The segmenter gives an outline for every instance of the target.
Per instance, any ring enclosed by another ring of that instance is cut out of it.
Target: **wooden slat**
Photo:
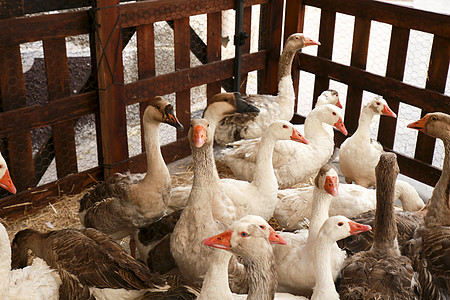
[[[227,59],[196,67],[139,81],[131,83],[126,85],[126,105],[130,105],[151,98],[155,97],[155,95],[164,95],[169,93],[182,91],[202,84],[206,84],[231,77],[233,74],[233,59]],[[248,72],[263,69],[265,65],[266,51],[260,51],[260,52],[244,55],[242,61],[242,72]]]
[[[186,69],[190,67],[190,31],[189,18],[184,18],[182,19],[174,20],[174,41],[175,63],[175,69],[178,70]],[[178,139],[187,135],[189,128],[191,112],[190,109],[190,89],[185,89],[187,90],[176,92],[176,114],[178,119],[184,126],[183,132],[177,131],[177,139]]]
[[[279,17],[283,14],[283,1],[272,1],[267,4],[267,12],[265,26],[266,33],[265,42],[265,48],[267,51],[267,61],[262,80],[261,93],[266,94],[276,94],[278,90],[278,67],[280,55],[281,45],[282,23],[282,18]]]
[[[30,14],[40,12],[46,12],[74,8],[87,7],[91,6],[92,2],[91,0],[63,0],[65,1],[57,0],[44,0],[46,1],[38,0],[23,0],[24,4],[24,9],[26,14]]]
[[[136,3],[126,3],[121,5],[122,19],[123,27],[131,27],[160,21],[180,19],[195,15],[213,13],[235,8],[235,0],[210,0],[206,1],[202,0],[192,0],[188,1],[184,0],[149,0]],[[267,0],[247,0],[243,2],[245,7],[270,2]]]
[[[55,100],[45,105],[35,105],[4,112],[0,114],[0,137],[4,137],[15,134],[29,131],[32,129],[46,126],[53,125],[59,122],[75,119],[88,114],[93,113],[98,109],[98,95],[96,90],[91,92]]]
[[[138,66],[138,76],[140,80],[142,79],[154,77],[155,75],[155,51],[154,32],[154,28],[152,22],[151,24],[140,26],[136,28],[137,34],[137,44]],[[145,151],[145,141],[143,121],[143,115],[145,110],[151,101],[151,99],[140,103],[140,113],[141,135],[141,147],[142,151]]]
[[[411,158],[399,153],[392,150],[388,150],[397,154],[397,160],[402,174],[417,180],[431,186],[435,186],[441,174],[441,170],[423,162],[416,159]]]
[[[43,43],[46,70],[48,89],[48,95],[50,102],[57,99],[70,96],[70,82],[68,64],[66,53],[66,49],[65,38],[54,38],[56,39],[45,40]],[[53,125],[53,140],[55,151],[56,166],[58,178],[61,178],[71,173],[77,173],[77,159],[75,143],[74,123],[72,119],[64,122]]]
[[[434,90],[441,93],[445,92],[446,81],[449,68],[450,46],[450,39],[447,39],[436,36],[434,38],[428,71],[428,75],[426,85],[426,89]],[[435,139],[419,131],[416,147],[415,158],[431,164],[434,152],[435,144]],[[426,113],[435,111],[437,110],[429,110],[423,109],[421,115],[422,118]]]
[[[243,20],[243,31],[247,33],[248,35],[248,39],[246,39],[245,43],[242,47],[242,55],[250,53],[251,30],[251,7],[246,7],[245,9],[244,7]],[[241,72],[241,76],[240,91],[241,94],[246,94],[246,92],[248,81],[248,73],[244,72]]]
[[[319,35],[319,40],[321,44],[318,48],[318,56],[331,60],[332,59],[334,36],[336,15],[335,11],[326,10],[322,10],[321,15]],[[313,100],[313,107],[314,107],[320,94],[325,90],[329,89],[329,78],[326,76],[316,76],[315,80]]]
[[[102,151],[104,174],[106,179],[113,173],[126,171],[128,169],[126,161],[128,157],[128,147],[127,136],[126,115],[124,101],[124,80],[123,73],[122,50],[120,31],[121,26],[120,21],[120,8],[116,6],[119,2],[118,0],[108,1],[96,0],[98,9],[95,13],[95,21],[100,25],[97,29],[98,33],[95,40],[97,53],[96,54],[97,59],[100,113],[100,131],[102,142]]]
[[[16,45],[22,43],[43,40],[51,38],[75,35],[88,33],[91,27],[90,23],[90,19],[87,11],[78,11],[65,13],[44,15],[32,17],[7,19],[0,20],[0,46]]]
[[[392,29],[388,59],[386,73],[386,77],[394,78],[402,82],[404,74],[406,59],[409,36],[409,30],[398,27],[393,27]],[[397,119],[384,117],[385,118],[380,118],[378,133],[378,141],[386,147],[393,149],[394,147],[395,134],[396,130]],[[389,99],[385,99],[392,110],[398,115],[399,106],[399,102],[388,98]]]
[[[370,20],[359,18],[355,18],[355,22],[351,60],[350,65],[361,69],[365,69],[366,65],[369,41],[370,27],[371,23]],[[345,125],[350,135],[354,133],[358,126],[358,121],[360,113],[363,91],[363,89],[350,85],[348,88],[347,98],[345,110]]]
[[[303,32],[304,24],[305,11],[305,7],[302,0],[287,0],[286,3],[285,14],[284,37],[284,44],[290,35],[297,32]],[[294,112],[298,111],[299,80],[300,74],[298,70],[298,66],[295,65],[298,63],[298,58],[296,53],[292,67],[291,71],[293,83],[295,96]]]
[[[450,38],[450,16],[426,11],[414,8],[373,0],[355,0],[351,1],[345,0],[336,0],[332,1],[326,0],[303,0],[304,4],[327,9],[335,10],[338,12],[354,16],[358,18],[369,19],[390,24],[399,27],[427,32],[438,35],[443,37]]]
[[[222,37],[222,15],[221,11],[216,13],[211,13],[207,15],[207,62],[210,63],[221,59]],[[221,92],[221,81],[218,81],[207,84],[207,98],[208,100],[214,95]]]
[[[57,181],[35,188],[33,188],[15,195],[0,199],[0,218],[9,220],[17,218],[33,212],[59,200],[57,197],[63,194],[70,195],[82,192],[85,188],[95,184],[103,179],[103,171],[101,167],[96,167],[85,171],[67,176]],[[189,144],[186,137],[175,142],[167,144],[161,147],[161,151],[163,155],[164,159],[167,164],[184,157],[190,154]],[[134,173],[146,171],[146,162],[145,153],[130,158],[130,171]]]
[[[327,74],[333,79],[352,86],[356,88],[363,89],[376,94],[381,95],[385,98],[389,98],[393,100],[402,102],[430,111],[435,110],[450,114],[450,97],[440,93],[406,84],[400,81],[394,79],[381,76],[353,67],[344,65],[321,58],[301,53],[300,58],[300,68],[308,72],[323,75]]]
[[[26,106],[26,94],[25,90],[20,51],[20,46],[13,46],[0,48],[0,83],[0,92],[3,111],[14,110]],[[9,160],[8,161],[12,179],[18,191],[22,191],[36,184],[35,179],[30,132],[19,133],[14,131],[8,138],[8,142]],[[5,157],[8,157],[4,152]]]

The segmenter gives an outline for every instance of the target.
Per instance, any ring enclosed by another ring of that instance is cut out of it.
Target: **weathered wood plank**
[[[195,15],[213,13],[235,8],[235,0],[210,0],[206,1],[202,0],[192,0],[188,1],[182,0],[149,0],[136,3],[126,3],[121,5],[122,19],[123,27],[131,27],[160,21],[180,19]],[[247,0],[243,2],[245,7],[270,2],[267,0]]]
[[[96,0],[98,10],[95,11],[95,21],[100,25],[97,29],[98,33],[95,40],[98,71],[99,99],[100,107],[100,133],[102,141],[102,151],[104,175],[106,179],[113,173],[126,171],[128,168],[126,161],[128,158],[128,145],[127,136],[126,115],[124,101],[124,82],[120,28],[121,28],[120,9],[117,5],[120,1],[116,0],[109,1],[103,0]]]
[[[242,47],[242,55],[250,53],[251,30],[251,11],[252,13],[251,7],[246,7],[245,9],[244,7],[243,18],[243,31],[247,33],[248,35],[248,39],[246,39],[245,43]],[[248,81],[248,73],[244,72],[241,73],[240,93],[242,94],[246,94],[246,92]]]
[[[46,70],[49,102],[57,99],[70,96],[70,82],[68,64],[66,53],[66,49],[65,38],[56,38],[54,39],[44,40],[43,44]],[[74,123],[72,119],[64,122],[53,125],[53,140],[55,151],[56,166],[58,179],[72,173],[77,173],[77,159],[75,143]]]
[[[332,58],[334,39],[335,23],[336,15],[335,11],[325,10],[321,10],[321,16],[319,34],[319,40],[321,44],[318,48],[318,56],[331,60]],[[314,107],[320,94],[325,90],[329,89],[329,78],[324,76],[316,76],[315,80],[313,100],[313,107]]]
[[[278,90],[278,68],[281,46],[282,22],[282,18],[279,17],[283,14],[283,1],[275,0],[267,4],[267,11],[265,29],[266,30],[265,37],[265,48],[267,52],[267,61],[262,80],[261,93],[266,94],[276,94]]]
[[[341,0],[336,0],[332,1],[326,0],[303,0],[305,5],[309,5],[326,9],[336,10],[338,12],[355,16],[355,17],[377,21],[391,24],[398,27],[417,30],[432,33],[443,37],[450,38],[450,16],[448,15],[435,13],[404,6],[373,0],[359,0],[355,1]]]
[[[436,35],[434,38],[428,71],[428,75],[426,85],[426,89],[434,90],[441,93],[445,92],[446,81],[449,68],[450,48],[450,38],[442,38]],[[431,164],[434,152],[435,144],[435,139],[421,132],[419,132],[416,145],[415,158]],[[428,112],[438,111],[436,109],[432,110],[423,109],[421,114],[422,118]]]
[[[17,109],[26,106],[26,95],[23,76],[20,50],[20,46],[12,46],[0,48],[0,83],[0,92],[3,111],[8,111]],[[12,179],[18,191],[22,191],[36,184],[35,179],[32,151],[30,133],[26,132],[20,133],[14,132],[8,138],[8,153],[3,153],[8,161]],[[21,117],[19,120],[23,120]]]
[[[155,97],[155,95],[164,95],[169,93],[182,91],[199,85],[229,78],[233,75],[233,59],[218,61],[205,65],[179,71],[131,83],[125,86],[127,99],[126,100],[126,105],[130,105],[147,99]],[[260,51],[260,52],[244,55],[242,62],[242,71],[248,72],[263,69],[265,65],[266,51]]]
[[[154,32],[154,28],[152,23],[136,27],[137,35],[137,44],[138,66],[138,75],[139,79],[142,79],[154,77],[156,75],[155,70],[155,51]],[[143,115],[145,110],[151,101],[152,100],[148,100],[140,103],[140,113],[141,135],[141,147],[142,151],[145,151],[145,141],[143,121]]]
[[[24,4],[24,9],[26,14],[29,14],[41,12],[45,12],[59,10],[74,8],[86,7],[90,7],[92,4],[92,0],[63,0],[65,1],[57,0],[44,0],[46,1],[38,0],[23,0]]]
[[[369,41],[370,29],[371,24],[370,20],[359,18],[355,18],[352,52],[350,65],[361,69],[365,69],[366,65]],[[358,121],[360,113],[363,91],[364,89],[349,85],[345,110],[345,125],[349,133],[349,136],[355,132],[358,126]]]
[[[65,13],[44,15],[32,17],[6,19],[0,20],[0,44],[3,46],[16,45],[22,43],[43,40],[51,38],[69,36],[89,33],[90,28],[91,28],[89,15],[87,11],[78,11],[76,12],[69,12]]]
[[[222,15],[221,11],[216,13],[211,13],[207,15],[207,62],[210,63],[221,59],[222,37]],[[221,92],[221,81],[218,81],[207,84],[207,98],[208,100],[214,95]]]
[[[430,111],[436,110],[450,114],[450,97],[446,95],[430,90],[419,88],[394,79],[377,75],[357,68],[337,63],[321,58],[301,53],[300,58],[300,68],[305,71],[321,75],[328,75],[333,79],[360,89],[364,89],[370,92],[383,96],[384,98],[402,102]]]
[[[409,31],[410,30],[398,27],[393,27],[392,29],[388,59],[386,73],[386,77],[394,78],[402,82],[404,74],[406,59],[409,36]],[[393,118],[380,118],[378,133],[378,141],[386,147],[393,149],[396,129],[397,119]],[[397,114],[399,109],[399,102],[388,98],[385,99],[392,110]]]
[[[175,63],[175,69],[178,70],[188,69],[190,66],[190,31],[189,18],[184,18],[182,19],[174,20],[174,41]],[[191,115],[190,106],[190,88],[182,91],[176,92],[176,114],[178,119],[184,126],[183,132],[177,131],[177,139],[178,139],[187,135],[189,127]]]

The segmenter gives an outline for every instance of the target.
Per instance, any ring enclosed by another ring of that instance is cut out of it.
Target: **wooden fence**
[[[95,0],[94,9],[43,14],[37,13],[92,5],[89,0],[42,1],[38,0],[0,0],[0,93],[1,101],[0,126],[1,150],[8,161],[19,194],[0,198],[0,218],[14,218],[45,206],[61,193],[76,193],[115,172],[129,170],[136,172],[145,171],[145,154],[128,157],[125,107],[139,102],[141,115],[150,100],[155,96],[176,93],[176,113],[182,123],[188,125],[190,118],[190,89],[207,83],[207,97],[219,92],[222,84],[232,77],[233,59],[221,60],[221,11],[234,8],[234,0],[151,0],[129,3],[112,0]],[[424,112],[438,110],[450,113],[448,96],[443,95],[449,60],[450,17],[368,0],[286,0],[285,12],[284,37],[294,32],[302,32],[305,4],[322,8],[319,39],[321,43],[317,57],[300,53],[294,65],[294,79],[298,83],[299,69],[316,74],[314,98],[329,85],[329,78],[349,85],[345,123],[351,134],[356,129],[363,89],[385,96],[395,112],[400,101],[422,108]],[[264,3],[265,12],[260,40],[264,41],[258,52],[250,53],[248,45],[244,47],[242,73],[259,70],[260,92],[274,94],[277,90],[277,74],[283,24],[283,0],[245,0],[244,30],[250,32],[250,6]],[[435,34],[426,89],[417,88],[402,82],[409,32],[411,28]],[[43,41],[48,104],[27,106],[20,50],[21,43]],[[66,54],[65,37],[90,33],[92,73],[79,93],[72,95],[69,88],[68,59]],[[382,77],[365,71],[371,19],[393,24],[387,75]],[[33,158],[30,130],[51,125],[53,132],[51,145],[54,150],[58,180],[54,182],[37,187],[36,154]],[[98,166],[82,172],[78,172],[74,135],[74,121],[88,114],[95,114],[97,133]],[[404,174],[434,185],[441,171],[431,166],[434,141],[420,134],[415,159],[399,155],[399,164]],[[356,19],[351,64],[346,66],[331,61],[336,12],[354,15]],[[155,77],[155,47],[153,23],[168,20],[174,31],[175,71]],[[190,47],[195,34],[189,26],[189,16],[207,13],[207,26],[206,57],[201,66],[191,67],[189,57],[194,50]],[[124,85],[122,50],[127,41],[128,33],[137,33],[138,68],[139,80]],[[167,163],[190,154],[185,131],[177,135],[177,141],[161,147]],[[395,132],[395,119],[381,121],[379,139],[387,149],[392,149]],[[295,115],[293,122],[303,122],[303,116]],[[339,145],[344,139],[337,134],[336,141]]]

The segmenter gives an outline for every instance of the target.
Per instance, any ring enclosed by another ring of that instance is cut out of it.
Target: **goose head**
[[[324,190],[327,193],[333,196],[338,196],[339,179],[338,175],[338,171],[335,166],[334,166],[330,164],[325,164],[319,171],[316,177],[314,182],[316,187],[320,190]]]
[[[333,126],[346,136],[348,133],[342,119],[342,110],[336,106],[331,104],[327,104],[315,108],[312,110],[310,114],[318,119],[322,122],[330,125]]]
[[[159,96],[157,96],[149,105],[144,112],[143,120],[145,124],[146,123],[156,122],[161,123],[166,123],[177,128],[180,132],[184,129],[183,125],[179,122],[175,115],[173,107],[170,102]]]
[[[396,118],[397,116],[390,108],[387,103],[383,98],[379,97],[375,97],[375,98],[366,104],[363,108],[363,110],[365,110],[373,114],[374,115],[384,115]]]
[[[343,107],[340,102],[339,99],[339,95],[337,91],[332,89],[330,89],[321,93],[317,100],[316,106],[319,106],[327,104],[331,104],[336,106],[342,109]]]
[[[190,145],[196,148],[201,148],[210,145],[213,141],[213,132],[208,120],[204,119],[192,119],[191,122],[190,129],[188,133],[188,138]]]
[[[246,215],[237,221],[237,222],[242,223],[254,224],[260,227],[264,232],[266,236],[271,244],[278,244],[285,245],[287,244],[286,240],[277,233],[268,223],[265,219],[260,216],[256,215]]]
[[[411,123],[406,126],[409,128],[416,129],[432,137],[437,138],[446,139],[450,139],[450,115],[443,113],[439,112],[430,113],[426,114],[423,118],[415,122]]]
[[[250,257],[254,255],[255,249],[259,249],[269,241],[271,243],[286,245],[286,241],[280,236],[276,234],[270,234],[268,238],[266,232],[257,225],[252,223],[236,221],[232,224],[231,228],[215,236],[205,239],[202,243],[207,246],[227,250],[235,254],[245,257]],[[271,232],[275,232],[273,228]]]
[[[299,50],[307,46],[316,45],[321,45],[321,43],[310,38],[306,36],[302,33],[295,33],[291,35],[290,35],[286,41],[285,44],[284,48],[285,50],[294,52]]]
[[[308,144],[308,141],[301,135],[299,131],[295,129],[293,125],[290,122],[286,121],[285,121],[280,120],[273,122],[266,131],[264,135],[269,135],[273,137],[275,141],[276,140],[290,140],[306,144]]]
[[[321,230],[321,234],[325,235],[334,241],[338,241],[345,238],[349,236],[359,234],[368,231],[372,229],[370,225],[364,225],[353,221],[344,216],[332,216],[326,220],[322,226]]]
[[[5,160],[1,154],[0,155],[0,187],[1,187],[14,194],[16,194],[17,191],[13,183]]]

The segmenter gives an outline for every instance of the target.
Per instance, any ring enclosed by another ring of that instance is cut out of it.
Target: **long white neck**
[[[317,114],[318,113],[313,110],[308,116],[305,120],[305,124],[304,129],[305,137],[309,142],[314,141],[314,139],[320,137],[327,136],[329,135],[323,126],[323,122],[318,118]]]
[[[274,191],[278,189],[278,185],[276,177],[274,171],[272,160],[274,148],[276,141],[271,135],[264,135],[261,139],[259,148],[256,160],[256,167],[254,176],[254,180],[252,181],[252,185],[256,186],[260,190]]]
[[[332,197],[332,196],[324,191],[319,189],[315,186],[313,193],[313,198],[310,223],[309,232],[307,243],[309,244],[313,242],[317,237],[321,227],[324,223],[329,217],[329,209]]]
[[[159,132],[159,122],[153,122],[144,122],[144,131],[145,147],[147,162],[147,172],[143,180],[143,181],[147,181],[154,180],[158,178],[166,177],[170,176],[166,165],[163,158],[160,148],[158,130]]]
[[[10,241],[8,235],[4,226],[0,223],[0,295],[7,295],[9,286],[9,279],[11,267],[11,252]]]
[[[232,255],[231,253],[218,249],[214,249],[214,252],[211,256],[211,262],[208,270],[205,276],[200,294],[197,300],[224,300],[233,299],[232,293],[229,287],[228,278],[228,267],[230,259]]]
[[[311,300],[327,299],[328,300],[335,300],[339,299],[339,296],[335,289],[332,271],[331,266],[331,248],[335,242],[330,239],[327,235],[322,232],[320,232],[317,237],[315,244],[314,250],[314,259],[313,263],[315,268],[316,285],[315,285],[313,294]]]
[[[374,114],[368,109],[363,108],[361,112],[360,119],[359,117],[358,127],[354,135],[360,137],[360,138],[369,140],[370,138],[370,125],[374,116]]]
[[[216,128],[220,121],[224,116],[218,116],[217,114],[213,113],[211,113],[207,110],[204,115],[203,118],[207,119],[208,120],[212,136],[213,135],[214,137]],[[214,157],[213,156],[212,162],[213,166],[213,170],[215,178],[218,179],[220,178],[216,166]]]
[[[397,180],[395,186],[395,199],[399,199],[401,201],[403,210],[406,211],[411,211],[411,212],[420,210],[424,205],[423,201],[413,186],[406,182],[401,180]]]

